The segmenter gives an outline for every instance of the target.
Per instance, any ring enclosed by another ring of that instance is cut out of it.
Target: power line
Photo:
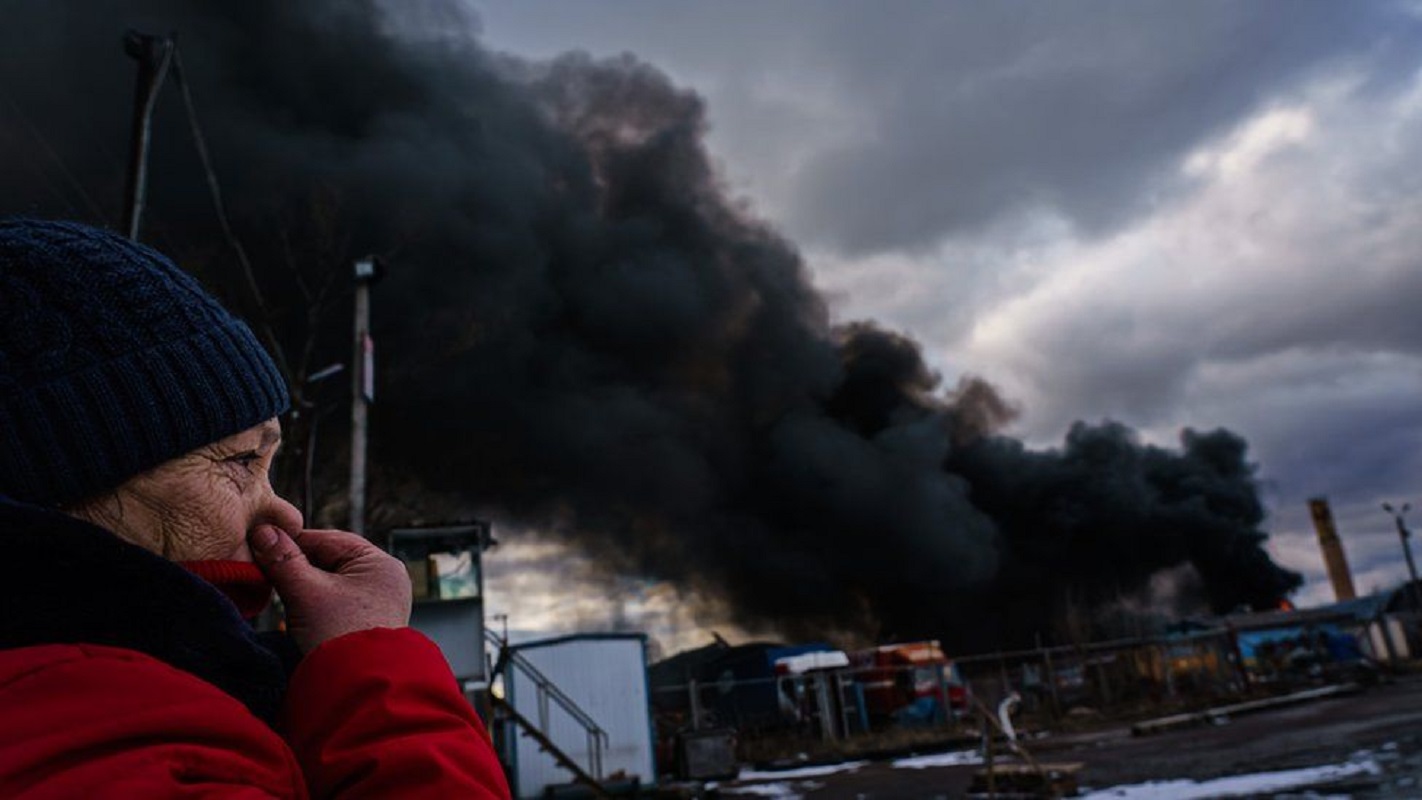
[[[109,224],[108,217],[70,170],[62,156],[54,150],[29,117],[7,89],[0,88],[8,104],[34,141],[58,168],[71,189],[82,199],[94,217],[105,225]],[[72,208],[64,194],[56,188],[48,174],[41,170],[41,174],[54,193],[64,200],[66,207]]]
[[[282,373],[290,380],[292,375],[285,358],[284,351],[271,326],[269,311],[258,283],[252,265],[245,248],[232,229],[217,176],[214,170],[204,134],[200,125],[183,65],[180,51],[175,42],[172,57],[172,69],[174,77],[180,91],[190,130],[202,165],[215,213],[225,239],[236,255],[249,290],[256,304],[261,328]]]

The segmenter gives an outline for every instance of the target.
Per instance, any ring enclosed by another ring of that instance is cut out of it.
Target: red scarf
[[[234,603],[244,619],[253,620],[264,611],[271,601],[272,587],[258,567],[251,562],[227,560],[202,560],[177,562],[182,566],[214,586]]]

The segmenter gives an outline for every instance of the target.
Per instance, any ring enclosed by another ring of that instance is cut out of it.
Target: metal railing
[[[535,703],[537,711],[537,724],[543,735],[551,740],[550,719],[551,703],[563,711],[586,732],[588,748],[588,773],[597,781],[603,778],[603,753],[610,741],[608,734],[589,714],[522,655],[511,649],[492,631],[485,630],[485,639],[499,648],[498,662],[502,665],[506,694],[514,671],[522,673],[535,687]]]

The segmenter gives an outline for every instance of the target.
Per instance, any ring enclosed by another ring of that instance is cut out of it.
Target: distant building
[[[1303,657],[1298,651],[1305,645],[1312,648],[1320,658],[1342,661],[1352,658],[1365,658],[1379,662],[1407,660],[1422,652],[1418,612],[1422,612],[1422,584],[1405,584],[1399,587],[1350,600],[1313,608],[1236,614],[1227,616],[1221,620],[1236,634],[1241,655],[1249,667],[1267,668],[1267,661]],[[1345,639],[1353,643],[1351,652]]]
[[[750,730],[774,728],[793,723],[795,716],[789,700],[781,691],[777,662],[791,657],[814,653],[839,652],[824,642],[793,645],[770,642],[759,642],[733,646],[719,639],[710,645],[678,654],[651,666],[649,672],[654,706],[661,717],[680,720],[686,728],[713,726]]]

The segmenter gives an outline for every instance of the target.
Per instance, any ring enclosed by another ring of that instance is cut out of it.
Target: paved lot
[[[1364,798],[1422,798],[1422,677],[1413,677],[1359,693],[1235,718],[1223,725],[1189,728],[1147,737],[1132,737],[1126,727],[1068,736],[1048,736],[1030,743],[1032,753],[1041,761],[1082,762],[1081,784],[1097,789],[1156,780],[1179,779],[1206,780],[1225,776],[1342,763],[1367,750],[1381,774],[1353,776],[1326,788],[1328,795]],[[908,769],[885,760],[830,774],[790,774],[722,784],[726,796],[799,797],[816,800],[868,800],[962,798],[977,766],[963,765]],[[1279,797],[1309,797],[1300,790]]]

